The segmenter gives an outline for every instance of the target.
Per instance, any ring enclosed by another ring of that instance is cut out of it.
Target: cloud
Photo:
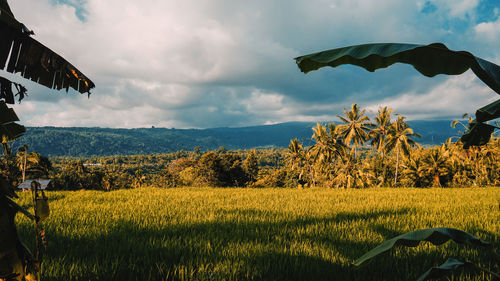
[[[461,1],[445,1],[448,6],[449,6],[450,10],[450,15],[456,17],[463,17],[468,14],[469,14],[478,6],[479,2],[479,0],[463,0]]]
[[[293,60],[296,56],[317,51],[349,45],[373,42],[402,42],[419,43],[444,42],[454,49],[479,48],[469,34],[483,34],[472,25],[476,7],[482,3],[474,0],[453,1],[449,0],[431,1],[437,10],[422,14],[423,1],[377,0],[316,0],[307,2],[295,0],[284,2],[260,0],[240,2],[215,0],[206,1],[190,0],[181,1],[81,0],[62,1],[42,0],[17,0],[10,3],[17,18],[35,31],[37,39],[70,61],[95,82],[96,86],[90,98],[76,94],[61,94],[26,81],[30,95],[28,100],[15,107],[24,123],[30,125],[132,127],[160,126],[181,128],[194,127],[242,126],[289,121],[313,121],[330,120],[352,103],[372,105],[380,101],[400,99],[406,93],[430,93],[447,79],[441,77],[429,79],[418,74],[411,66],[399,65],[372,73],[353,66],[342,66],[335,69],[324,69],[305,75],[299,72]],[[455,19],[468,24],[465,28],[448,24]],[[421,118],[436,117],[436,112],[421,112]],[[492,58],[498,53],[487,53]]]
[[[496,21],[490,22],[482,22],[478,24],[474,27],[474,29],[478,37],[478,38],[491,42],[498,42],[500,41],[499,36],[500,38],[500,19],[499,17]]]
[[[481,82],[471,70],[461,75],[448,78],[440,84],[426,92],[419,92],[413,91],[402,94],[394,98],[384,100],[367,106],[368,111],[375,113],[380,106],[387,106],[393,108],[395,112],[406,116],[410,119],[420,119],[433,118],[437,119],[444,118],[458,119],[465,113],[474,114],[477,109],[486,105],[493,101],[497,98],[495,93],[488,87]]]

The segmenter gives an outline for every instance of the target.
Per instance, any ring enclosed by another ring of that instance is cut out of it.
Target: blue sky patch
[[[477,9],[477,18],[476,20],[478,23],[483,22],[487,22],[496,21],[500,15],[500,2],[497,0],[481,0]]]
[[[85,0],[52,0],[52,3],[55,5],[63,4],[68,5],[74,7],[76,11],[75,13],[78,18],[83,22],[85,22],[85,19],[87,12],[83,7],[85,2]]]
[[[437,7],[431,2],[430,1],[426,1],[421,10],[421,13],[426,14],[430,14],[435,12],[436,10],[437,12]]]

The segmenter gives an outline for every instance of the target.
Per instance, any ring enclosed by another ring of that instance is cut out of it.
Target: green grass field
[[[499,272],[498,257],[500,225],[500,188],[432,189],[380,189],[350,190],[312,189],[260,189],[198,188],[154,189],[145,188],[107,192],[88,191],[66,192],[49,192],[52,214],[45,224],[48,242],[48,248],[43,264],[42,280],[378,280],[414,280],[429,268],[440,264],[450,257],[471,261],[483,267]],[[351,266],[351,262],[383,241],[402,233],[429,227],[453,227],[466,231],[492,243],[494,250],[473,248],[449,242],[440,246],[424,243],[414,248],[399,248],[377,257],[359,268]],[[34,226],[18,214],[21,236],[29,247],[34,248]],[[471,271],[463,271],[447,280],[490,280],[491,276]],[[19,202],[28,207],[29,194],[21,194]]]

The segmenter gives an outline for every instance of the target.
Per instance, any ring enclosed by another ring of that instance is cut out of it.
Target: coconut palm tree
[[[300,167],[303,164],[305,155],[304,149],[302,144],[295,138],[290,141],[289,147],[288,151],[286,155],[286,160],[288,164],[291,169],[296,169]]]
[[[370,131],[371,139],[371,145],[376,147],[377,151],[384,156],[384,152],[385,141],[388,134],[391,121],[391,114],[393,109],[386,106],[378,108],[378,113],[374,119],[375,123],[375,127]]]
[[[363,162],[355,160],[353,155],[347,153],[345,156],[346,159],[335,166],[334,176],[332,180],[332,184],[334,187],[351,188],[363,188],[372,186],[376,185],[378,180],[376,175],[370,167],[370,163],[366,161]]]
[[[24,170],[26,174],[26,178],[40,178],[48,177],[51,170],[52,170],[52,166],[50,160],[46,157],[36,152],[27,153],[27,150],[22,153],[17,153],[16,158],[18,168],[22,171]]]
[[[345,147],[336,134],[335,131],[336,128],[334,123],[328,124],[328,128],[318,123],[317,123],[316,127],[313,127],[313,133],[312,140],[316,143],[310,147],[309,150],[314,161],[323,167],[326,167],[332,163],[335,158],[341,156]]]
[[[449,169],[448,161],[449,157],[449,151],[444,144],[443,145],[430,149],[423,159],[423,169],[426,173],[432,177],[433,186],[441,186],[441,182],[440,177],[445,175],[448,173]]]
[[[405,155],[409,155],[412,147],[419,145],[411,138],[414,137],[420,137],[420,135],[413,132],[413,131],[404,120],[405,118],[404,116],[398,115],[396,121],[391,124],[388,135],[386,141],[386,148],[388,152],[396,150],[396,166],[394,182],[394,187],[397,182],[399,163],[399,156],[401,151]]]
[[[357,104],[352,104],[350,112],[345,109],[344,110],[345,117],[338,115],[337,116],[345,124],[337,125],[336,132],[343,141],[345,145],[349,146],[352,142],[352,150],[356,159],[356,148],[364,143],[369,137],[369,132],[373,126],[373,124],[369,122],[369,118],[365,114],[365,110],[360,110]]]
[[[286,160],[290,169],[295,170],[299,172],[299,179],[303,179],[304,175],[310,179],[305,180],[315,186],[315,169],[312,155],[310,150],[305,150],[300,142],[296,139],[292,139],[290,142],[288,151],[286,155]]]
[[[402,173],[405,177],[411,184],[411,186],[418,187],[422,187],[424,184],[424,171],[422,157],[421,159],[420,155],[416,157],[408,157],[403,166],[403,173]],[[418,153],[421,154],[422,152]]]

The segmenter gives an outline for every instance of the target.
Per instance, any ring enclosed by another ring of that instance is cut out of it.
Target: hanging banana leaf
[[[70,63],[60,56],[31,37],[32,32],[28,30],[25,26],[16,20],[10,9],[6,0],[0,0],[0,39],[0,69],[13,73],[18,73],[25,78],[50,88],[59,90],[72,88],[81,93],[90,93],[90,89],[95,87],[94,83]]]
[[[400,235],[382,243],[378,246],[366,253],[354,262],[354,265],[359,266],[364,262],[382,253],[387,251],[396,246],[403,246],[414,247],[418,245],[423,241],[428,241],[435,245],[439,245],[451,240],[461,244],[467,244],[477,246],[491,246],[488,242],[483,241],[476,237],[466,232],[452,228],[430,228],[407,233]]]
[[[478,122],[484,122],[495,119],[500,117],[500,100],[498,100],[494,102],[477,110],[476,113],[476,117]]]
[[[4,101],[0,101],[0,136],[3,144],[14,140],[18,138],[23,135],[26,131],[25,127],[14,122],[19,120],[13,109],[7,107]]]
[[[298,57],[294,59],[302,72],[307,73],[325,66],[336,67],[340,65],[347,64],[357,65],[371,72],[381,68],[385,68],[395,63],[403,63],[410,64],[423,75],[430,77],[440,74],[455,75],[459,75],[470,69],[475,73],[477,77],[497,93],[500,94],[500,66],[475,56],[469,52],[463,51],[453,51],[449,49],[442,43],[436,43],[428,45],[407,44],[395,43],[377,43],[352,46],[329,50]],[[491,134],[488,130],[471,130],[471,134],[477,135],[477,138],[466,137],[461,139],[465,146],[480,145],[482,141],[476,142],[472,141],[477,139],[482,140],[490,138]],[[478,121],[482,123],[499,117],[500,107],[500,101],[487,106],[489,114],[480,114],[481,118]]]
[[[460,139],[464,143],[463,148],[467,149],[471,146],[479,146],[487,144],[491,138],[491,135],[497,127],[487,124],[483,123],[479,123],[474,119],[469,125],[469,127],[465,133],[464,133]]]
[[[461,74],[470,69],[484,82],[496,92],[500,94],[500,66],[477,57],[466,51],[455,51],[449,50],[443,43],[436,43],[428,45],[407,44],[395,43],[377,43],[352,46],[325,51],[299,57],[295,59],[301,71],[307,73],[325,66],[330,66],[335,67],[344,64],[353,64],[364,68],[372,72],[380,68],[385,68],[395,63],[404,63],[413,65],[419,72],[426,76],[431,77],[440,74],[456,75]]]
[[[0,21],[4,22],[8,24],[13,28],[19,30],[23,30],[23,24],[17,21],[14,16],[7,2],[7,0],[0,0]]]
[[[434,267],[430,269],[419,277],[416,281],[423,281],[431,279],[435,279],[440,278],[446,275],[455,270],[467,267],[471,267],[474,265],[468,262],[462,262],[458,260],[451,258],[450,257],[447,261],[438,267]]]
[[[17,83],[11,81],[7,79],[0,76],[0,99],[4,99],[6,103],[13,104],[15,103],[14,98],[13,86],[16,88],[17,92],[16,96],[19,96],[19,102],[27,95],[26,93],[27,91],[25,87]]]

